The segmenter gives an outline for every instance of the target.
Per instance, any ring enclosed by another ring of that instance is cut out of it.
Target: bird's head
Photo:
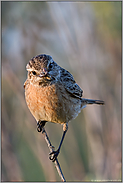
[[[59,69],[60,65],[59,67],[56,62],[55,63],[50,55],[40,54],[42,55],[38,55],[32,58],[27,65],[26,68],[28,72],[28,79],[30,79],[33,83],[33,84],[38,82],[41,83],[46,82],[44,83],[49,82],[53,80],[56,80],[59,76]]]

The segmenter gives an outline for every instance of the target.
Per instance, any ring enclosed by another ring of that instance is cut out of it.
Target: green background
[[[57,63],[72,73],[76,81],[83,90],[83,98],[101,99],[105,101],[105,106],[92,105],[82,110],[78,117],[69,123],[69,128],[62,146],[60,154],[58,158],[64,175],[67,181],[116,180],[121,180],[121,52],[121,20],[121,12],[122,2],[11,2],[1,2],[2,18],[2,129],[1,133],[2,137],[1,141],[2,153],[1,159],[2,161],[2,181],[61,181],[53,163],[48,159],[49,150],[42,134],[37,132],[36,127],[36,122],[28,109],[25,101],[23,84],[27,77],[26,65],[32,57],[42,53],[50,54]],[[61,139],[62,131],[62,126],[58,124],[48,123],[46,126],[46,130],[53,145],[57,148]]]

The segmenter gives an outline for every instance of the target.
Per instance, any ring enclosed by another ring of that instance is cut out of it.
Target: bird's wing
[[[68,92],[74,96],[75,97],[81,98],[82,96],[83,91],[82,90],[75,81],[71,73],[66,70],[62,68],[61,71],[60,75],[60,79],[62,83],[67,91]]]

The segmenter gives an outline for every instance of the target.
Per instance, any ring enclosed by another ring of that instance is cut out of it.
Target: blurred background
[[[27,76],[26,65],[32,57],[42,53],[50,54],[57,63],[62,67],[70,71],[73,75],[76,81],[83,90],[83,97],[88,98],[104,100],[105,106],[92,105],[87,107],[79,114],[77,118],[69,123],[69,129],[67,133],[58,159],[65,177],[67,181],[83,181],[106,180],[121,181],[121,52],[121,33],[122,23],[121,14],[122,2],[8,2],[1,2],[2,16],[2,132],[1,130],[2,137],[1,141],[2,153],[2,181],[61,181],[54,165],[49,159],[49,150],[42,134],[37,132],[37,126],[34,118],[27,107],[24,96],[24,90],[23,85]],[[62,134],[62,126],[58,124],[47,123],[45,127],[53,146],[58,147]]]

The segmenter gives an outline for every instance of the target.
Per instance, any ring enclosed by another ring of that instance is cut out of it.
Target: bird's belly
[[[44,87],[38,87],[34,85],[31,84],[25,88],[25,95],[27,104],[31,112],[37,121],[42,120],[48,121],[56,123],[64,123],[68,122],[72,119],[76,117],[80,111],[81,101],[80,99],[71,97],[63,87],[62,85],[57,85],[55,84]]]

